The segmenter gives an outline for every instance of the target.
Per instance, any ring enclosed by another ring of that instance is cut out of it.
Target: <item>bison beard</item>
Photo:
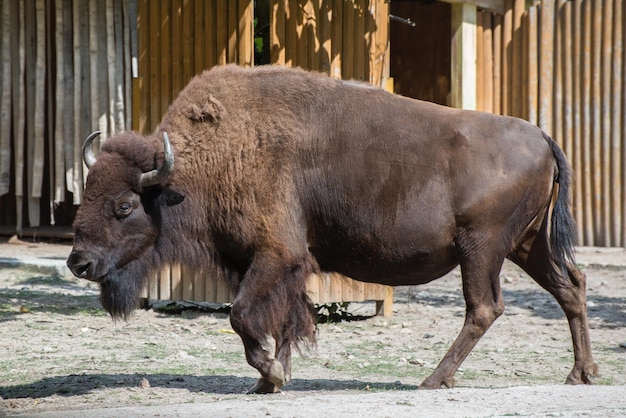
[[[137,308],[142,291],[145,287],[148,275],[140,269],[137,262],[132,262],[127,265],[121,270],[112,270],[100,284],[100,301],[105,310],[111,315],[114,320],[122,319],[127,321],[133,310]]]

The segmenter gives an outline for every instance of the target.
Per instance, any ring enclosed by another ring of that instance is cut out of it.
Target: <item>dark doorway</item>
[[[394,79],[394,91],[399,94],[410,97],[446,105],[450,105],[451,55],[451,4],[430,0],[392,0],[390,6],[390,13],[401,18],[408,19],[415,23],[415,27],[390,19],[390,74]]]

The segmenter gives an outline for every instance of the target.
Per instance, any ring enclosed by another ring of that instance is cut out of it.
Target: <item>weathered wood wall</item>
[[[535,123],[556,139],[564,149],[575,172],[573,208],[578,227],[579,240],[582,245],[608,246],[626,246],[626,205],[624,194],[626,182],[626,96],[624,42],[626,37],[625,8],[621,0],[549,0],[535,1],[533,6],[526,8],[526,0],[505,0],[505,15],[478,13],[478,109],[521,117]]]
[[[26,225],[34,226],[54,224],[59,205],[71,213],[72,204],[80,204],[85,173],[80,152],[85,135],[96,129],[102,130],[105,137],[113,132],[130,127],[130,46],[129,23],[132,18],[132,0],[65,0],[45,1],[2,0],[0,7],[1,14],[0,37],[1,56],[0,73],[2,88],[0,99],[0,197],[1,224],[14,225],[18,232]],[[66,223],[71,221],[71,216],[61,214]]]

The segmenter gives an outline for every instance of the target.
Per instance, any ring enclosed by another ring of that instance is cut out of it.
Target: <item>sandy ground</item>
[[[573,363],[570,336],[563,313],[553,299],[510,263],[502,271],[503,295],[508,308],[456,373],[456,389],[435,391],[417,391],[417,386],[434,368],[460,330],[464,309],[458,271],[426,286],[396,288],[393,318],[369,317],[364,320],[319,324],[318,348],[294,356],[293,381],[278,395],[245,395],[245,391],[255,383],[258,373],[246,364],[241,343],[230,327],[227,313],[208,311],[205,307],[173,311],[162,304],[151,310],[138,310],[130,322],[113,323],[99,306],[96,286],[69,276],[63,265],[69,245],[0,243],[0,416],[84,417],[143,416],[283,417],[332,416],[408,417],[413,416],[626,416],[626,250],[579,248],[578,259],[588,277],[589,314],[594,355],[602,373],[593,386],[562,386]],[[373,314],[373,304],[350,304],[352,314],[367,316]]]

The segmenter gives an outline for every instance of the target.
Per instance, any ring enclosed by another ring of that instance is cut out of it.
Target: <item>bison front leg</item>
[[[246,309],[241,309],[234,303],[231,312],[231,323],[234,329],[241,338],[243,343],[247,362],[261,373],[261,377],[257,382],[255,386],[248,391],[248,393],[274,393],[279,392],[286,381],[285,369],[281,363],[276,357],[276,343],[274,338],[270,334],[266,334],[264,338],[259,338],[256,332],[251,332],[252,321],[247,321]]]
[[[294,262],[284,262],[271,257],[257,256],[240,284],[238,293],[231,310],[231,323],[234,329],[242,339],[248,363],[260,372],[261,378],[248,393],[272,393],[279,392],[284,384],[291,379],[291,345],[303,341],[315,342],[315,322],[306,292],[306,281],[311,271],[310,263],[306,257]]]

